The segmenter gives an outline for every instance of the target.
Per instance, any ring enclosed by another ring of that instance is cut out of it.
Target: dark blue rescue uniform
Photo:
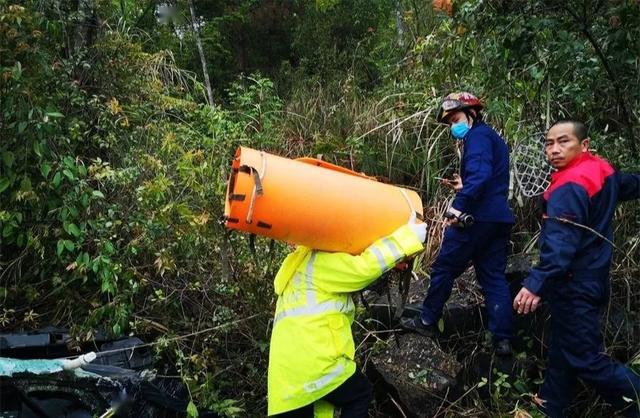
[[[425,323],[434,324],[440,319],[444,305],[450,295],[455,279],[465,271],[471,261],[486,299],[489,329],[497,339],[510,339],[512,335],[512,316],[511,299],[504,273],[506,265],[510,233],[514,218],[508,204],[509,172],[509,151],[505,141],[491,128],[481,121],[474,124],[465,138],[461,172],[463,187],[457,194],[452,206],[459,211],[473,215],[476,222],[470,227],[464,228],[450,226],[445,231],[441,250],[432,268],[430,285],[427,296],[423,302],[422,318]]]
[[[640,198],[640,176],[616,172],[608,162],[585,152],[572,161],[568,166],[552,174],[552,182],[544,196],[545,212],[540,240],[540,262],[523,282],[524,287],[548,300],[551,310],[551,333],[549,343],[549,360],[544,382],[539,394],[545,402],[543,411],[550,417],[562,417],[572,398],[572,391],[578,378],[589,384],[609,403],[619,409],[627,407],[627,416],[638,416],[637,398],[640,391],[640,378],[625,366],[612,360],[605,352],[600,326],[601,315],[609,299],[609,272],[613,249],[609,241],[613,239],[613,217],[617,202]]]

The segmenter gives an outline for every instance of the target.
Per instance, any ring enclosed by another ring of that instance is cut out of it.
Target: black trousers
[[[331,403],[336,407],[341,409],[340,418],[369,418],[368,412],[369,406],[373,398],[373,392],[372,385],[363,373],[357,368],[354,374],[333,391],[323,397],[322,399]],[[311,404],[304,407],[281,414],[276,415],[275,417],[286,418],[314,418],[314,406]]]
[[[618,411],[624,409],[624,416],[640,417],[638,405],[640,390],[640,377],[624,365],[615,361],[605,353],[603,338],[600,328],[602,314],[609,300],[609,272],[606,268],[599,275],[597,270],[579,273],[574,272],[573,277],[550,281],[546,285],[546,294],[551,310],[551,331],[549,343],[549,360],[545,375],[545,379],[539,393],[541,398],[546,401],[543,410],[546,415],[553,418],[561,418],[566,416],[565,411],[570,404],[573,397],[573,391],[579,378],[593,388]]]

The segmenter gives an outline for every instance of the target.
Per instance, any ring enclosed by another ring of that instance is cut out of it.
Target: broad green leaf
[[[94,190],[92,193],[93,196],[97,198],[101,198],[103,199],[105,197],[103,193],[102,192],[98,190]]]
[[[56,172],[55,176],[54,174],[53,183],[54,187],[57,188],[60,186],[61,180],[61,176],[60,172]]]
[[[527,390],[523,383],[521,381],[517,381],[514,383],[514,387],[522,394],[527,393]]]
[[[115,251],[113,244],[109,241],[107,241],[104,246],[106,253],[110,255],[114,253]]]
[[[64,247],[69,251],[73,251],[75,248],[75,246],[73,242],[69,240],[64,240]]]
[[[58,256],[60,256],[64,250],[64,241],[62,240],[58,240],[57,244],[57,248],[56,252]]]
[[[20,61],[17,61],[14,66],[13,71],[12,69],[13,77],[15,80],[19,80],[21,78],[22,72],[22,67]]]
[[[6,151],[2,153],[2,158],[3,162],[6,167],[11,168],[13,165],[15,161],[15,156],[13,152],[9,151]]]
[[[43,147],[41,143],[39,142],[34,142],[33,147],[33,149],[35,153],[38,157],[42,157],[43,155]]]
[[[2,231],[2,237],[5,238],[11,236],[14,230],[13,226],[10,224],[5,224]]]
[[[188,417],[193,418],[197,418],[199,415],[198,410],[196,406],[193,402],[192,400],[191,400],[188,405],[187,410]]]
[[[20,190],[23,192],[28,192],[32,190],[32,185],[31,181],[29,177],[23,177],[23,178],[20,183]]]
[[[72,172],[68,169],[64,169],[63,172],[63,173],[68,179],[73,180],[74,178],[74,176]]]
[[[74,223],[70,223],[68,226],[68,232],[76,237],[79,237],[81,234],[81,232],[79,228]]]
[[[0,193],[7,189],[11,184],[12,182],[11,180],[5,177],[0,179]]]
[[[40,166],[41,173],[45,179],[47,178],[51,170],[51,165],[47,163],[42,163]]]

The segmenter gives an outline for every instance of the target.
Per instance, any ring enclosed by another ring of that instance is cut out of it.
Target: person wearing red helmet
[[[450,207],[445,214],[448,223],[440,252],[432,267],[430,285],[419,316],[402,319],[402,326],[427,336],[434,336],[438,333],[436,325],[441,317],[444,306],[451,293],[455,279],[465,271],[469,263],[473,265],[486,301],[489,331],[493,334],[496,354],[511,355],[512,321],[511,298],[504,272],[506,265],[510,233],[514,218],[508,203],[509,173],[509,152],[505,140],[483,121],[482,115],[483,103],[475,96],[466,92],[448,94],[442,102],[437,118],[438,122],[449,124],[453,138],[463,142],[461,173],[444,183],[456,191],[456,195]]]

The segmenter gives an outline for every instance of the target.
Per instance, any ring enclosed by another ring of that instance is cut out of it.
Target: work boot
[[[509,339],[499,339],[501,340],[497,340],[494,344],[494,351],[496,355],[501,356],[511,356],[512,354],[512,348],[511,343]]]
[[[411,318],[402,317],[400,322],[400,326],[408,330],[416,332],[426,337],[432,338],[436,337],[438,332],[437,328],[435,324],[426,324],[421,320],[420,314]]]

